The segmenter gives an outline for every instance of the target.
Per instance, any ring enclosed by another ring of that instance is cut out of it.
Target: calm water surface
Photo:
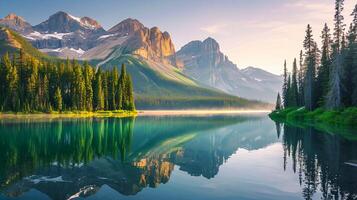
[[[0,199],[54,199],[58,200],[67,199],[191,199],[198,200],[221,199],[327,199],[357,199],[357,142],[337,135],[322,133],[310,128],[301,129],[277,124],[262,114],[246,115],[188,116],[143,117],[120,119],[107,118],[93,119],[69,119],[46,121],[0,121]]]

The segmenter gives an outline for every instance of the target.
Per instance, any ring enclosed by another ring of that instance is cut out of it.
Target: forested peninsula
[[[272,119],[292,122],[311,123],[317,123],[337,125],[357,126],[357,26],[357,4],[351,14],[353,19],[350,24],[347,33],[342,13],[344,5],[344,0],[336,0],[335,5],[334,26],[332,35],[330,29],[326,23],[321,34],[322,44],[320,49],[313,36],[312,26],[307,25],[306,34],[303,43],[304,50],[300,52],[299,67],[296,59],[294,60],[291,74],[288,72],[286,60],[284,64],[284,81],[282,89],[282,95],[278,94],[275,109],[270,115]]]

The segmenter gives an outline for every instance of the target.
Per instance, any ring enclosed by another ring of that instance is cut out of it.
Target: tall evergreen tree
[[[127,96],[125,91],[127,90],[127,82],[126,84],[127,78],[126,78],[127,76],[125,64],[122,64],[121,71],[119,79],[119,83],[121,87],[122,94],[121,95],[122,99],[121,100],[121,105],[122,109],[126,109],[127,101]]]
[[[26,96],[28,108],[27,111],[38,110],[38,104],[39,106],[37,90],[38,86],[38,63],[32,58],[30,61],[30,65],[31,67],[29,72],[29,76],[27,79],[26,86]]]
[[[93,110],[93,89],[92,84],[93,74],[93,70],[91,66],[86,62],[84,64],[84,72],[85,86],[86,90],[85,105],[86,110],[91,111]]]
[[[288,106],[288,86],[289,88],[288,81],[288,77],[287,64],[285,59],[284,64],[284,75],[283,73],[284,78],[283,82],[282,95],[284,108],[287,108]]]
[[[11,69],[11,62],[8,53],[5,53],[1,60],[0,77],[2,81],[2,84],[0,84],[0,109],[1,111],[6,110],[7,105],[6,104],[8,96],[9,83],[7,77],[9,76]]]
[[[108,82],[109,73],[110,72],[106,71],[102,73],[102,87],[104,99],[104,108],[105,110],[109,110],[110,109],[109,106],[109,99]]]
[[[291,79],[291,89],[290,98],[291,98],[290,102],[290,106],[298,106],[298,94],[299,96],[298,89],[298,82],[297,77],[298,79],[297,61],[295,57],[293,64],[292,74]]]
[[[343,71],[343,56],[341,53],[341,48],[342,38],[344,30],[344,26],[345,26],[343,22],[344,18],[342,14],[344,2],[343,0],[336,0],[335,7],[335,15],[334,19],[335,23],[334,34],[334,44],[332,45],[333,49],[333,61],[331,67],[330,78],[329,91],[327,96],[326,103],[327,107],[331,109],[337,109],[343,107],[342,94],[342,80],[341,82]]]
[[[59,111],[60,112],[61,112],[63,108],[62,109],[63,104],[62,106],[63,101],[62,103],[62,98],[61,91],[59,87],[58,86],[55,92],[54,99],[54,106],[55,110]]]
[[[354,66],[352,70],[352,82],[353,86],[352,97],[352,104],[353,106],[357,106],[357,66],[357,40],[357,3],[352,13],[353,20],[352,23],[353,29],[352,33],[353,33],[351,40],[353,40],[353,46],[354,44],[353,50],[354,48],[353,57],[353,66]]]
[[[304,74],[305,76],[304,64],[303,51],[301,49],[300,53],[299,66],[298,86],[298,105],[300,106],[304,106]]]
[[[322,39],[322,52],[320,64],[321,62],[321,64],[318,70],[317,76],[316,89],[316,94],[317,102],[318,106],[324,106],[325,104],[326,95],[327,95],[329,88],[330,69],[331,61],[331,52],[332,54],[331,47],[332,40],[331,37],[330,30],[326,23],[325,24],[322,33],[321,37]]]
[[[11,65],[9,73],[7,74],[6,81],[8,84],[8,91],[7,106],[10,110],[14,111],[18,111],[19,107],[18,90],[19,79],[16,67]]]
[[[275,107],[275,110],[281,110],[282,108],[281,100],[280,93],[278,93]]]
[[[354,67],[356,63],[354,63],[354,59],[356,56],[356,52],[357,50],[355,41],[356,37],[354,32],[354,28],[352,23],[351,23],[348,34],[348,46],[346,49],[342,50],[342,54],[344,54],[344,58],[342,74],[341,83],[342,81],[342,104],[347,107],[352,106],[353,100],[352,98],[353,94],[354,84],[353,86],[354,71]]]
[[[291,85],[292,87],[291,80],[291,76],[289,73],[288,77],[287,88],[287,96],[286,107],[291,107],[293,106],[292,103],[293,105],[292,101],[293,103],[292,95],[293,97],[292,93],[292,89]]]
[[[86,95],[85,81],[83,75],[82,68],[75,62],[73,62],[73,66],[74,68],[72,78],[73,76],[72,91],[73,103],[74,109],[83,110],[84,110],[85,107]]]
[[[118,72],[116,67],[114,67],[112,71],[109,73],[108,82],[108,92],[109,98],[108,96],[109,104],[109,108],[110,110],[114,110],[117,109],[117,103],[116,96],[117,90],[116,92],[119,77]]]
[[[335,3],[335,10],[334,23],[335,21],[334,28],[334,42],[333,46],[334,54],[337,54],[341,52],[343,36],[344,35],[345,25],[343,21],[344,21],[344,18],[342,14],[344,7],[344,0],[336,0]]]
[[[130,75],[127,75],[126,80],[127,78],[126,82],[127,86],[126,88],[127,102],[126,110],[130,110],[131,111],[135,110],[135,106],[134,99],[133,89],[132,80]]]
[[[104,95],[102,87],[102,78],[101,80],[102,73],[100,69],[99,69],[96,74],[95,79],[93,85],[94,91],[94,95],[93,99],[94,101],[93,103],[95,110],[104,110]]]
[[[305,57],[306,65],[305,83],[304,86],[304,94],[305,108],[309,110],[311,110],[315,109],[315,98],[314,94],[315,84],[315,80],[316,60],[316,44],[313,39],[312,30],[311,26],[309,24],[307,27],[306,34],[304,42],[305,53],[306,59]]]

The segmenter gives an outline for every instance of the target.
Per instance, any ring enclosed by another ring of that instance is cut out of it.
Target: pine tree
[[[125,110],[127,109],[127,92],[126,94],[127,89],[127,85],[126,80],[127,80],[126,76],[127,77],[125,64],[122,64],[121,71],[119,79],[119,84],[121,87],[121,92],[122,90],[121,95],[122,99],[121,100],[121,108]]]
[[[322,39],[322,52],[320,64],[321,62],[321,64],[318,70],[317,80],[316,85],[316,93],[317,103],[320,107],[325,105],[325,101],[329,88],[330,69],[331,61],[331,44],[332,42],[331,37],[330,30],[326,23],[325,24],[322,33],[321,37]]]
[[[117,103],[116,96],[117,90],[116,92],[119,77],[118,72],[116,67],[114,67],[112,71],[109,73],[108,82],[108,92],[109,98],[108,96],[109,104],[109,108],[110,110],[114,110],[117,109]]]
[[[287,88],[287,100],[286,105],[287,107],[291,107],[293,106],[292,103],[293,105],[292,100],[293,102],[292,95],[293,97],[292,93],[292,89],[291,85],[292,87],[291,80],[291,76],[289,73],[288,77]]]
[[[345,49],[341,51],[344,56],[343,68],[341,81],[342,83],[342,94],[341,92],[342,98],[342,104],[347,107],[353,106],[352,105],[353,100],[352,98],[354,86],[353,87],[354,62],[354,58],[357,50],[355,40],[355,36],[353,24],[351,24],[349,29],[348,36],[348,47]]]
[[[286,59],[284,62],[284,72],[283,76],[284,76],[282,92],[282,96],[283,100],[284,108],[287,108],[288,106],[288,86],[289,88],[288,81],[288,75],[287,68]]]
[[[327,107],[331,109],[337,109],[343,107],[342,96],[342,84],[341,77],[342,79],[343,61],[344,59],[341,53],[341,48],[342,38],[344,30],[344,25],[343,21],[344,17],[342,15],[344,0],[336,0],[335,7],[335,17],[334,19],[335,23],[334,34],[333,55],[333,61],[331,67],[329,88],[330,88],[327,96],[326,103]]]
[[[280,93],[278,93],[276,103],[275,110],[281,110],[282,109],[281,100]]]
[[[102,87],[104,99],[104,110],[108,110],[110,109],[109,106],[109,100],[108,83],[108,78],[109,74],[108,71],[102,73]]]
[[[38,65],[36,61],[32,58],[30,61],[30,66],[29,77],[27,78],[26,85],[26,96],[28,108],[27,107],[26,111],[34,111],[38,109],[38,105],[39,105],[37,90],[38,86]]]
[[[86,95],[85,81],[83,76],[82,69],[76,62],[73,62],[73,66],[74,68],[72,78],[73,76],[72,91],[72,95],[73,107],[74,109],[83,110],[85,109]]]
[[[316,60],[316,44],[313,39],[312,30],[311,26],[309,24],[307,27],[305,39],[303,45],[304,43],[305,52],[306,60],[305,58],[307,68],[306,69],[305,79],[304,90],[304,96],[305,108],[309,110],[311,110],[315,109],[315,98],[314,94],[315,84],[315,80]]]
[[[295,57],[293,64],[292,74],[291,81],[291,89],[290,98],[291,98],[290,102],[290,106],[298,106],[298,89],[297,70],[297,61]]]
[[[127,88],[127,103],[128,101],[127,105],[126,110],[130,110],[131,111],[135,110],[134,96],[133,91],[132,80],[130,75],[127,75],[126,81],[127,85],[126,90]]]
[[[48,111],[50,107],[49,100],[49,81],[46,74],[45,74],[42,81],[41,86],[41,101],[40,99],[41,103],[39,104],[41,104],[43,112],[44,111]]]
[[[8,84],[8,90],[7,107],[8,109],[14,111],[18,111],[20,104],[19,106],[18,92],[18,88],[19,80],[16,67],[11,65],[9,73],[7,74],[6,81]]]
[[[122,104],[123,97],[122,97],[123,95],[123,90],[122,92],[123,85],[122,87],[121,79],[118,79],[116,86],[116,100],[117,108],[115,109],[120,110],[124,109],[123,108],[123,102]]]
[[[335,13],[334,20],[335,24],[334,31],[334,44],[333,46],[334,50],[334,54],[337,54],[341,52],[342,43],[345,27],[345,25],[343,21],[344,19],[342,12],[344,8],[344,0],[336,0],[335,3]]]
[[[3,111],[3,110],[7,110],[6,101],[7,103],[9,85],[7,77],[9,76],[11,68],[11,64],[8,53],[7,53],[5,54],[4,54],[1,60],[0,76],[2,83],[1,85],[0,83],[0,110]]]
[[[101,80],[102,73],[100,69],[97,70],[99,71],[97,71],[93,85],[94,91],[93,102],[94,100],[93,105],[96,111],[97,110],[104,110],[104,94],[102,88],[102,78]]]
[[[304,77],[305,73],[304,66],[303,51],[301,49],[300,53],[299,66],[298,86],[298,104],[299,106],[303,106],[305,105],[304,100]]]
[[[91,66],[86,62],[84,64],[84,74],[85,84],[86,92],[85,103],[85,107],[87,111],[92,111],[93,109],[93,89],[92,84],[93,74],[93,70]]]
[[[60,112],[61,112],[63,108],[62,107],[62,98],[61,91],[59,87],[57,87],[54,97],[54,106],[55,110],[59,111]]]
[[[353,106],[357,106],[357,66],[357,43],[356,39],[357,37],[357,3],[352,13],[353,21],[352,20],[353,26],[353,33],[352,38],[349,38],[354,41],[353,43],[354,47],[353,60],[353,65],[354,67],[352,71],[352,82],[353,86],[352,97],[352,104]]]

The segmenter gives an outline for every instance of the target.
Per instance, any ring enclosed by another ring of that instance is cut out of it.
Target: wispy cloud
[[[205,32],[209,34],[217,34],[224,33],[224,29],[229,25],[226,24],[213,24],[215,25],[204,26],[206,27],[201,27],[200,30]]]

